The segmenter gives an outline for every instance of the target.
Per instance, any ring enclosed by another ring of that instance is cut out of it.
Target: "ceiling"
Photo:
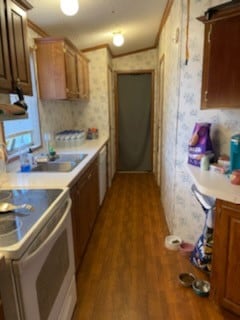
[[[60,0],[27,0],[34,7],[28,13],[28,18],[35,24],[51,36],[62,36],[71,40],[76,47],[81,50],[103,45],[109,45],[111,51],[114,56],[120,55],[148,48],[153,47],[158,33],[162,16],[168,0],[79,0],[79,12],[74,16],[70,17],[63,14],[60,9]],[[122,47],[114,47],[112,43],[112,34],[117,31],[121,31],[125,38],[125,42]]]

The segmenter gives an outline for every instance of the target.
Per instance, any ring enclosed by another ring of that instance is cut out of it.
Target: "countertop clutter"
[[[236,204],[240,204],[240,186],[238,185],[231,184],[229,175],[225,174],[220,174],[216,172],[212,171],[205,171],[200,169],[199,167],[187,164],[187,168],[195,184],[199,190],[202,193],[215,198],[231,202]]]
[[[87,155],[79,165],[74,168],[71,172],[63,172],[59,173],[55,172],[19,172],[20,168],[18,164],[13,164],[9,165],[8,172],[0,174],[0,189],[23,188],[50,188],[69,187],[73,183],[75,178],[79,175],[87,165],[89,163],[96,157],[99,151],[102,147],[107,142],[108,138],[107,136],[103,136],[96,139],[90,140],[86,140],[82,145],[77,147],[59,148],[55,149],[59,153],[86,153]]]

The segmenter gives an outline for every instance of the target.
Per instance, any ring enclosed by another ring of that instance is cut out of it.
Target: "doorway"
[[[109,133],[108,154],[108,183],[109,187],[111,186],[113,177],[114,177],[116,170],[116,161],[115,156],[116,152],[115,139],[115,118],[114,97],[114,74],[110,66],[108,66],[108,97],[109,117]]]
[[[141,172],[152,171],[152,136],[153,92],[153,78],[154,72],[152,71],[125,73],[117,73],[117,97],[116,128],[117,156],[117,170],[127,172]]]

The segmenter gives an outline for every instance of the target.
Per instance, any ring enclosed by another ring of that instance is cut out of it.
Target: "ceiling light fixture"
[[[117,33],[113,33],[113,44],[118,47],[122,46],[124,42],[124,38],[121,32],[115,32]]]
[[[79,5],[78,0],[60,0],[60,7],[63,13],[68,16],[72,16],[76,14],[77,13],[79,9]]]

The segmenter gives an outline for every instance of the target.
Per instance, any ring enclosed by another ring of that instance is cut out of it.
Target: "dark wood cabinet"
[[[38,71],[38,80],[39,84],[40,98],[48,100],[55,99],[59,100],[70,99],[78,99],[85,98],[86,84],[88,80],[88,69],[83,67],[83,61],[85,61],[82,56],[82,55],[68,39],[62,38],[54,38],[43,38],[35,39]]]
[[[76,271],[78,270],[80,265],[89,239],[92,232],[99,208],[99,194],[98,171],[98,163],[97,158],[85,171],[79,178],[71,188],[70,192],[72,200],[72,217],[73,237],[74,243],[75,261]]]
[[[233,4],[231,3],[212,10],[210,9],[204,17],[197,18],[205,24],[204,49],[202,82],[201,105],[201,109],[226,108],[240,108],[240,43],[239,39],[240,29],[240,3],[236,4],[236,2]]]
[[[217,200],[216,205],[216,209],[214,233],[214,239],[213,258],[211,282],[212,288],[212,297],[218,305],[238,316],[240,316],[240,254],[239,248],[240,238],[240,206],[232,203],[220,200]]]
[[[8,42],[7,29],[5,13],[5,3],[2,1],[0,1],[0,32],[1,36],[0,47],[0,91],[8,91],[12,86],[12,80],[10,68],[10,58],[8,46]]]
[[[3,306],[2,302],[1,297],[0,295],[0,320],[4,320],[5,319],[4,314]],[[4,258],[0,253],[0,272],[4,272],[2,271],[4,268],[5,262]]]
[[[4,316],[3,305],[2,307],[1,297],[0,299],[0,320],[4,320],[5,319]]]
[[[2,40],[0,43],[0,92],[7,93],[14,93],[17,85],[21,88],[24,94],[32,95],[32,90],[29,57],[29,50],[27,40],[27,20],[26,11],[33,7],[25,0],[3,0],[0,4],[0,31]]]

